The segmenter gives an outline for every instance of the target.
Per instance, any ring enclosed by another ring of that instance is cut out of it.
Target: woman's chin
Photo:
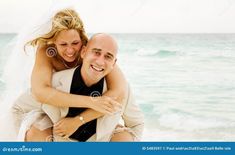
[[[63,58],[66,62],[70,63],[74,62],[76,58],[75,57],[69,58],[65,57],[67,58]]]

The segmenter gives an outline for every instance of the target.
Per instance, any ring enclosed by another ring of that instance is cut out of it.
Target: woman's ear
[[[84,58],[86,51],[86,46],[84,45],[83,44],[82,49],[80,55],[82,59]]]

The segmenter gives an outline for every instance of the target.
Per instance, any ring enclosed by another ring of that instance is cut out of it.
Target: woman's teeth
[[[67,57],[73,57],[75,55],[73,54],[66,54]]]

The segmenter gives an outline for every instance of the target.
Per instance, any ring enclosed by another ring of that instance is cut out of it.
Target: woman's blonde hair
[[[71,9],[64,9],[55,14],[55,15],[52,20],[52,26],[51,31],[45,34],[26,43],[25,46],[30,45],[35,47],[36,46],[39,44],[49,45],[53,43],[58,34],[63,30],[76,29],[79,34],[83,45],[86,45],[88,41],[88,38],[85,32],[84,26],[82,21],[79,16],[77,12]]]

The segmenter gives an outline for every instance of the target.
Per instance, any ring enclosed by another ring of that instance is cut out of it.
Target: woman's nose
[[[70,46],[68,47],[67,47],[66,51],[69,53],[73,53],[74,51],[74,49]]]

